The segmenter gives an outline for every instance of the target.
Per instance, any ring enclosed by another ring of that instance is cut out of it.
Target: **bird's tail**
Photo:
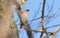
[[[20,28],[21,30],[24,24],[22,22],[20,25]]]

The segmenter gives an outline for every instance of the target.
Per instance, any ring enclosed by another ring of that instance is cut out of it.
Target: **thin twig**
[[[38,10],[34,17],[33,20],[36,20],[34,18],[36,18],[38,13],[39,13],[41,3],[40,2]],[[29,25],[31,25],[31,24],[33,21],[31,21]],[[38,17],[37,19],[39,19]]]
[[[47,29],[51,28],[60,26],[60,24],[56,24],[58,25],[53,25],[49,27],[46,27],[46,29]]]
[[[56,38],[56,33],[60,31],[60,26],[55,30],[54,30],[52,38]]]
[[[49,23],[59,15],[56,15],[58,11],[60,11],[58,8],[55,13],[49,18],[47,18],[51,20],[47,21],[48,20],[44,21],[48,23],[44,24],[47,25]]]

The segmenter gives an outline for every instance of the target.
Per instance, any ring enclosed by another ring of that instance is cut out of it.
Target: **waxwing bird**
[[[27,9],[25,10],[24,11],[21,15],[21,24],[20,29],[22,29],[22,25],[23,27],[26,22],[27,24],[28,16],[28,11],[30,10]]]

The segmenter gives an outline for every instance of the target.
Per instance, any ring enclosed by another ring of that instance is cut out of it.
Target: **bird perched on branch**
[[[28,16],[28,11],[30,10],[27,9],[25,10],[24,11],[21,15],[21,24],[20,29],[22,29],[22,25],[23,27],[26,22],[27,24]]]

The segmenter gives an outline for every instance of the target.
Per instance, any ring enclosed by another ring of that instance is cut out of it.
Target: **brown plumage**
[[[30,10],[25,9],[27,10],[23,10],[25,11],[21,14],[21,24],[20,29],[22,29],[22,28],[27,21],[28,19],[28,11]]]

